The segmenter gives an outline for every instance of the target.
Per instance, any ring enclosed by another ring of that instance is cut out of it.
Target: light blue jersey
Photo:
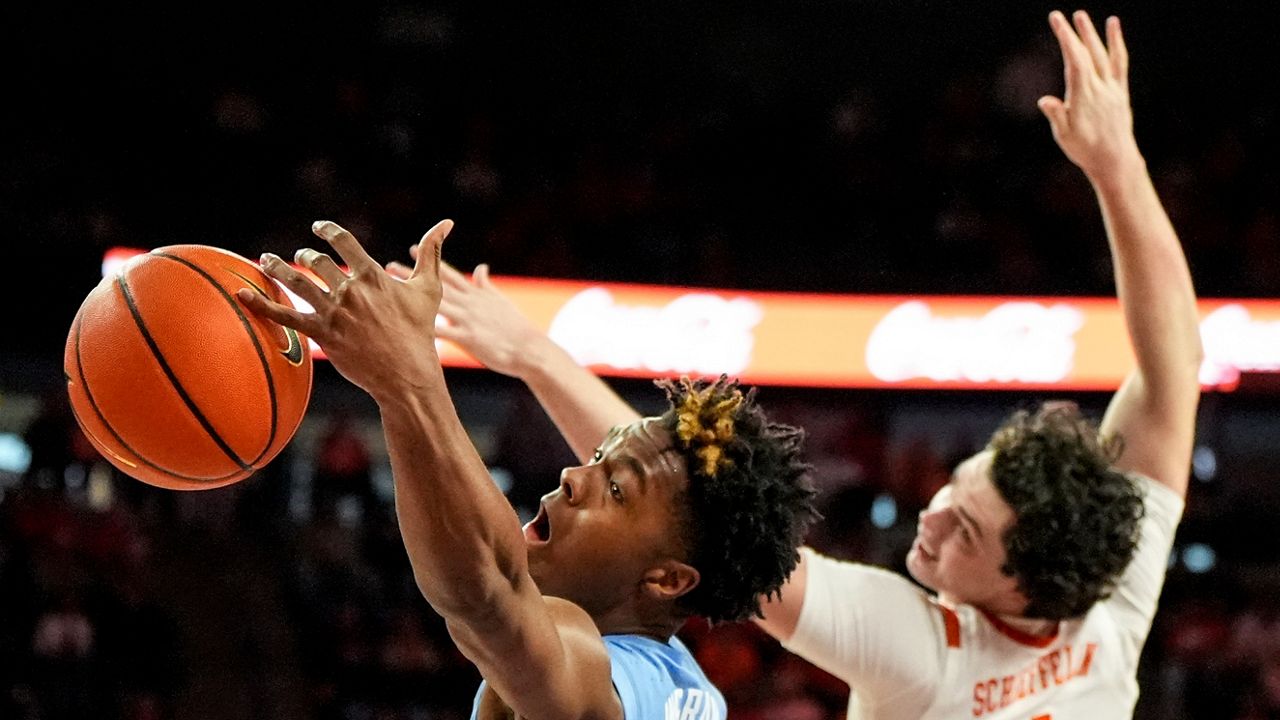
[[[726,720],[727,710],[723,696],[707,678],[687,647],[677,638],[673,637],[666,643],[636,635],[611,635],[603,638],[611,663],[612,682],[620,698],[625,720]],[[480,701],[487,685],[483,681],[473,703],[472,720],[476,720]]]

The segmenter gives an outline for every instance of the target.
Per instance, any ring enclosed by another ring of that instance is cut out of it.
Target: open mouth
[[[550,523],[545,504],[540,504],[538,512],[534,519],[530,521],[524,526],[523,530],[526,540],[532,543],[544,544],[549,541],[551,533]]]

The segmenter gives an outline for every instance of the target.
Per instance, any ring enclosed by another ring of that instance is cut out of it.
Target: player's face
[[[524,527],[531,573],[542,593],[572,600],[597,618],[633,600],[640,591],[646,572],[667,559],[683,560],[675,505],[689,483],[684,458],[674,447],[669,433],[652,417],[609,433],[589,465],[564,469],[558,489],[544,496],[537,516]]]
[[[912,576],[927,587],[937,591],[942,599],[955,604],[966,603],[997,613],[1020,614],[1026,605],[1026,600],[1017,589],[1016,579],[1000,571],[1006,559],[1003,536],[1016,520],[1013,510],[1001,497],[990,476],[993,452],[984,451],[962,462],[953,473],[951,481],[934,496],[928,508],[920,514],[916,537],[907,556],[907,567]]]

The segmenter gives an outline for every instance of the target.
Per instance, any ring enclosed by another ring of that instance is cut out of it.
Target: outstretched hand
[[[297,251],[295,261],[318,276],[323,286],[272,254],[264,254],[260,261],[263,270],[312,306],[313,312],[307,313],[273,302],[259,293],[241,289],[236,295],[252,313],[294,329],[316,341],[339,372],[377,399],[413,390],[430,378],[425,372],[440,368],[434,345],[434,323],[442,293],[439,269],[440,246],[454,224],[445,219],[429,230],[419,242],[418,262],[402,281],[390,276],[371,258],[353,235],[333,222],[321,221],[311,226],[314,234],[327,241],[349,269],[345,272],[329,255],[307,247]]]
[[[449,264],[441,262],[439,268],[444,294],[438,310],[445,321],[435,328],[439,337],[455,343],[490,370],[518,378],[539,343],[547,341],[547,336],[530,322],[509,298],[494,286],[489,277],[489,265],[481,264],[475,270],[470,279]],[[411,270],[401,263],[393,262],[387,265],[387,270],[393,277],[407,278]],[[411,255],[421,264],[421,247],[411,249]]]
[[[1134,137],[1128,78],[1129,57],[1118,18],[1110,16],[1106,23],[1107,42],[1104,44],[1087,13],[1079,10],[1073,14],[1074,27],[1061,12],[1055,11],[1049,15],[1050,25],[1059,43],[1064,63],[1065,92],[1063,97],[1045,96],[1039,99],[1038,106],[1048,119],[1055,139],[1069,159],[1081,168],[1092,181],[1098,181],[1125,164],[1140,157]]]

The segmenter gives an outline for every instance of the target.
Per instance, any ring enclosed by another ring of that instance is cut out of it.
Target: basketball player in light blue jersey
[[[315,311],[303,313],[248,292],[238,297],[252,312],[314,338],[341,373],[377,401],[392,467],[399,525],[417,583],[463,653],[476,664],[484,680],[474,702],[472,718],[721,720],[727,715],[724,699],[675,635],[688,619],[698,615],[712,622],[744,620],[760,614],[760,598],[774,596],[798,561],[798,548],[816,514],[807,466],[801,460],[802,433],[771,421],[734,381],[661,383],[671,405],[664,415],[629,421],[575,449],[584,464],[563,470],[558,487],[543,497],[537,516],[524,526],[493,481],[455,413],[435,347],[436,315],[441,301],[440,246],[452,225],[446,220],[427,233],[418,246],[416,267],[401,279],[384,272],[351,234],[331,222],[316,223],[312,231],[329,242],[350,270],[345,272],[330,256],[307,248],[294,258],[323,281],[324,288],[273,255],[263,255],[262,268],[311,305]]]

